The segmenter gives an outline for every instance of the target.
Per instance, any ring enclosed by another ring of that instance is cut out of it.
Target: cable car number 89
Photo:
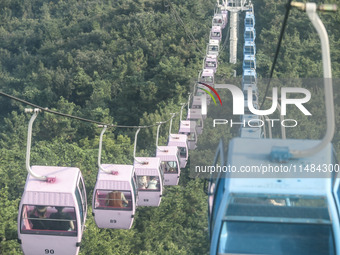
[[[45,254],[54,254],[54,250],[52,249],[45,249]]]

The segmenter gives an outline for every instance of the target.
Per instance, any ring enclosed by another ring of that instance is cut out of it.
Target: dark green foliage
[[[196,44],[189,39],[166,1],[148,0],[105,0],[101,1],[67,0],[1,0],[0,5],[0,90],[50,109],[107,123],[115,123],[125,125],[151,125],[158,121],[169,119],[172,112],[179,112],[180,104],[186,102],[187,94],[192,88],[203,59],[196,47],[205,52],[215,1],[191,0],[175,0],[170,2],[196,39]],[[139,208],[132,230],[101,230],[96,227],[89,207],[81,254],[207,254],[209,247],[207,229],[207,203],[202,180],[189,178],[188,169],[183,169],[179,186],[166,188],[160,208]],[[18,206],[27,174],[25,167],[26,137],[29,116],[23,113],[26,105],[0,97],[0,254],[22,254],[16,239],[16,222]],[[93,189],[96,179],[99,129],[93,125],[44,113],[39,115],[34,125],[31,161],[32,165],[76,166],[80,168],[85,178],[89,203],[91,202]],[[275,75],[297,77],[321,77],[321,59],[318,39],[304,14],[292,11]],[[257,71],[260,76],[267,77],[283,17],[285,1],[260,0],[255,2],[257,38]],[[104,137],[102,163],[132,164],[134,129],[109,129]],[[333,70],[334,77],[340,76],[339,15],[322,15],[330,35]],[[236,129],[215,128],[206,125],[203,135],[199,139],[199,146],[208,145],[214,147],[222,134],[226,142],[238,133]],[[316,123],[309,124],[310,119],[299,116],[304,121],[298,129],[286,133],[291,137],[318,138],[323,135],[323,127]],[[140,131],[137,154],[154,156],[156,127]],[[231,76],[233,69],[241,70],[241,56],[236,67],[228,64],[228,45],[220,57],[218,79],[222,81]],[[222,112],[218,106],[210,108],[211,117],[231,114],[231,95],[221,98],[226,107]],[[322,96],[312,100],[310,110],[317,121],[324,116]],[[159,145],[166,145],[169,126],[169,122],[161,127]],[[208,150],[202,162],[209,165],[215,151]],[[340,151],[339,132],[335,132],[335,150]],[[174,119],[172,131],[178,132],[179,115]],[[312,95],[322,95],[320,88],[312,87]],[[339,101],[338,90],[335,94],[335,101]],[[209,117],[205,123],[212,123]],[[335,112],[340,111],[338,104]]]
[[[124,125],[148,125],[170,118],[170,113],[179,111],[180,103],[184,102],[200,67],[203,57],[178,24],[173,13],[164,1],[147,0],[91,1],[58,1],[27,0],[23,1],[0,1],[0,90],[50,109],[107,123],[116,123]],[[83,239],[82,254],[193,254],[206,253],[208,249],[206,226],[206,200],[200,180],[192,180],[184,173],[183,186],[168,188],[159,208],[144,208],[138,210],[135,223],[132,230],[101,230],[96,227],[89,207],[87,226]],[[0,254],[21,254],[20,246],[16,241],[16,222],[18,206],[27,175],[25,161],[27,126],[30,116],[23,113],[25,105],[0,97],[0,192]],[[97,160],[99,136],[100,131],[96,126],[42,112],[34,123],[31,158],[31,165],[75,166],[80,168],[84,175],[90,204],[97,173]],[[204,50],[213,12],[213,1],[180,1],[172,4],[196,38],[198,47]],[[110,129],[104,136],[102,163],[132,164],[134,129]],[[142,130],[139,137],[137,155],[155,155],[155,129]],[[169,127],[169,123],[162,127],[159,145],[165,145]],[[174,132],[178,130],[178,116],[173,125]]]

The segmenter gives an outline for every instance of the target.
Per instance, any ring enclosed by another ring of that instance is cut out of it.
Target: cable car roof
[[[171,134],[169,137],[169,142],[173,143],[173,144],[177,143],[179,144],[188,142],[187,141],[187,135],[183,134]],[[179,146],[181,145],[176,145]]]
[[[158,146],[157,153],[156,151],[156,156],[160,158],[163,161],[177,161],[178,159],[177,160],[178,147],[176,146]]]
[[[76,187],[78,177],[80,173],[79,168],[71,167],[66,167],[44,166],[32,166],[32,170],[38,174],[43,175],[51,176],[55,176],[56,178],[55,182],[51,183],[44,181],[39,180],[29,175],[27,177],[25,192],[31,191],[40,192],[56,192],[69,193],[73,193]]]
[[[304,166],[313,164],[317,165],[322,164],[333,164],[333,149],[331,144],[318,153],[310,157],[290,160],[286,163],[278,163],[270,161],[270,155],[273,146],[286,146],[290,149],[299,150],[309,148],[320,142],[317,140],[283,139],[257,139],[235,138],[230,141],[228,156],[228,164],[239,169],[243,166],[261,166],[270,164],[273,166],[279,166],[281,165],[289,167],[293,165],[306,167]],[[229,188],[231,192],[262,193],[280,194],[323,195],[331,191],[331,178],[311,178],[311,175],[305,172],[301,173],[297,170],[294,174],[292,170],[290,174],[286,173],[276,178],[265,178],[266,176],[262,174],[252,175],[249,173],[241,175],[244,177],[247,176],[255,178],[232,178],[238,174],[231,174]],[[323,176],[329,176],[328,173]],[[282,178],[283,175],[287,178]]]
[[[133,165],[113,164],[101,164],[102,168],[111,172],[113,171],[116,172],[115,174],[107,173],[103,171],[99,171],[98,174],[97,178],[97,182],[104,181],[125,181],[130,180],[133,173]]]
[[[134,161],[134,167],[136,172],[141,169],[148,170],[153,170],[158,169],[158,168],[160,164],[160,158],[156,157],[136,157],[137,160]],[[144,164],[144,162],[147,162],[147,164]]]
[[[200,109],[189,109],[189,111],[187,117],[189,119],[200,119],[202,118],[202,114]]]

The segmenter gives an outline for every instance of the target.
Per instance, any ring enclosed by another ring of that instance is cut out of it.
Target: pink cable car
[[[209,105],[211,101],[211,97],[205,92],[205,90],[209,91],[210,89],[203,85],[198,83],[195,89],[195,97],[201,97],[201,104],[200,108],[206,108],[208,104]],[[206,110],[202,110],[202,114],[205,115],[206,115],[207,110],[205,109]],[[194,98],[195,102],[195,106],[198,103],[197,98]]]
[[[188,139],[188,147],[190,150],[194,150],[196,147],[197,139],[196,124],[196,123],[197,122],[185,120],[187,121],[181,121],[179,130],[179,134],[183,134],[187,135]]]
[[[223,18],[222,14],[215,14],[212,20],[212,26],[220,26],[224,28],[226,24],[224,23],[225,21],[224,16]]]
[[[179,160],[180,168],[185,168],[187,163],[188,157],[188,152],[187,135],[181,134],[171,134],[172,122],[173,118],[175,115],[173,113],[173,116],[170,121],[169,134],[168,142],[167,146],[177,146],[179,153]],[[181,109],[181,114],[182,116],[182,111],[184,106],[184,104]]]
[[[179,180],[180,173],[179,160],[179,151],[177,147],[175,146],[158,146],[159,130],[162,123],[159,123],[157,130],[156,145],[156,157],[160,158],[161,162],[161,169],[164,174],[164,185],[177,185]],[[170,125],[169,134],[171,131],[171,126],[174,115],[172,116]]]
[[[223,30],[226,26],[228,22],[228,11],[227,10],[223,10],[222,9],[221,14],[223,18],[223,22],[224,20],[222,28]]]
[[[222,37],[222,27],[220,26],[212,26],[210,33],[210,39],[215,40],[221,41]]]
[[[211,69],[203,69],[202,73],[201,71],[200,82],[205,83],[209,85],[214,86],[214,71]]]
[[[160,158],[161,162],[161,168],[164,173],[164,184],[165,186],[170,185],[177,185],[179,180],[180,174],[179,153],[177,146],[158,146],[157,148],[156,157]]]
[[[138,129],[135,136],[134,151],[134,166],[138,189],[138,195],[137,206],[159,206],[161,199],[163,190],[164,174],[161,168],[161,162],[160,158],[156,157],[135,157],[136,153],[137,137],[140,129]]]
[[[200,111],[203,119],[206,119],[207,115],[207,104],[206,95],[202,96],[195,96],[193,97],[192,106],[191,104],[192,109],[196,109]]]
[[[99,228],[107,228],[130,229],[133,223],[136,207],[136,196],[137,198],[134,176],[134,170],[132,165],[103,164],[102,168],[112,173],[109,173],[99,170],[93,196],[93,202],[92,206],[94,219],[96,224]]]
[[[214,55],[218,56],[219,54],[219,50],[220,46],[219,45],[220,41],[219,40],[215,40],[211,39],[210,38],[209,43],[207,46],[207,50],[206,51],[207,55]]]
[[[164,179],[163,172],[160,166],[161,162],[160,158],[156,157],[136,157],[134,163],[134,167],[137,180],[138,190],[138,195],[137,206],[159,206],[161,200],[163,189],[163,181]]]
[[[85,187],[82,175],[78,168],[70,167],[38,166],[30,166],[30,154],[32,127],[34,121],[38,113],[39,109],[35,109],[30,121],[28,130],[26,163],[26,167],[29,173],[27,178],[25,187],[19,207],[18,218],[18,240],[25,255],[50,254],[71,255],[78,254],[83,233],[87,214],[87,203]]]
[[[215,74],[218,66],[217,56],[215,55],[207,55],[204,61],[204,67],[202,68],[207,69],[212,69]]]
[[[187,135],[181,134],[171,134],[169,135],[168,146],[177,146],[179,150],[179,156],[180,164],[180,168],[185,168],[187,163],[188,157],[188,150]]]
[[[103,135],[107,128],[105,125],[100,135],[98,158],[98,163],[99,169],[96,183],[93,194],[92,207],[94,217],[96,225],[100,228],[107,228],[130,229],[133,223],[136,207],[136,188],[134,176],[134,170],[132,165],[105,164],[101,165],[101,156]]]
[[[187,117],[187,120],[195,121],[196,123],[196,130],[198,135],[203,133],[203,119],[202,115],[200,111],[196,109],[189,109]]]

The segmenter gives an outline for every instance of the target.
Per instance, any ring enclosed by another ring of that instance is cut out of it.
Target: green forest
[[[104,0],[100,1],[88,0],[0,0],[0,91],[50,109],[100,122],[124,125],[150,125],[163,120],[168,120],[173,112],[179,112],[181,104],[185,103],[201,69],[216,1],[190,0]],[[207,254],[209,250],[207,199],[203,189],[204,179],[190,178],[188,169],[184,169],[178,186],[166,187],[160,207],[154,208],[138,208],[132,230],[97,229],[91,211],[91,202],[98,169],[97,160],[100,129],[96,125],[47,113],[40,113],[34,124],[32,140],[31,165],[71,166],[80,168],[85,179],[89,208],[80,254]],[[27,126],[31,115],[23,112],[27,105],[0,96],[0,254],[22,254],[17,238],[17,217],[19,204],[27,175],[25,165]],[[299,78],[322,77],[322,65],[319,39],[305,14],[292,9],[277,64],[274,77]],[[286,1],[280,0],[255,0],[257,63],[257,73],[259,77],[268,77],[283,19]],[[104,135],[102,163],[123,164],[133,164],[134,129],[111,128]],[[313,97],[308,106],[314,118],[305,118],[300,127],[287,133],[288,138],[322,138],[325,129],[320,123],[324,115],[323,87],[314,86],[311,90],[319,97]],[[333,77],[340,78],[340,13],[320,14],[330,36]],[[242,71],[242,32],[240,32],[238,64],[234,66],[228,63],[229,48],[228,43],[219,58],[218,80],[229,80],[235,68],[239,76]],[[138,141],[137,155],[155,156],[155,127],[141,130]],[[237,130],[215,131],[208,126],[199,138],[199,143],[217,144],[223,131],[227,139],[237,135]],[[161,127],[159,145],[166,145],[169,123]],[[339,82],[334,81],[334,102],[340,102]],[[340,133],[336,131],[334,142],[339,157],[340,145]],[[174,119],[173,132],[178,130],[179,116]],[[336,103],[337,127],[339,123],[340,104]],[[240,14],[241,31],[244,14]],[[260,100],[264,89],[264,84],[260,88]]]

